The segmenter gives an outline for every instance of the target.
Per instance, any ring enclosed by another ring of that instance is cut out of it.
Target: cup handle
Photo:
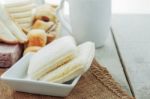
[[[72,33],[72,31],[71,27],[69,23],[64,17],[62,11],[62,10],[64,6],[64,2],[69,0],[62,0],[59,7],[58,8],[56,14],[61,24],[64,28],[65,29],[70,33]]]

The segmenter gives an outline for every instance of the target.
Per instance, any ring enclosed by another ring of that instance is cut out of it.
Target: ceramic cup
[[[65,30],[69,32],[76,40],[78,44],[82,43],[86,41],[91,41],[95,42],[96,47],[100,47],[103,46],[106,39],[110,31],[111,10],[111,0],[62,0],[62,1],[57,11],[57,15],[61,23],[61,24]],[[63,14],[63,10],[64,2],[68,2],[69,6],[69,15],[70,23],[67,21]]]

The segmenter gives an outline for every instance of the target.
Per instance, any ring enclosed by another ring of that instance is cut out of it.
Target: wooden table
[[[142,14],[132,14],[124,15],[126,14],[122,15],[113,15],[112,20],[112,29],[111,34],[107,40],[105,46],[102,48],[97,49],[96,54],[96,58],[105,66],[106,66],[116,81],[118,81],[125,90],[130,94],[136,97],[136,99],[150,99],[150,48],[150,15],[146,14],[140,15]]]
[[[111,32],[106,42],[104,47],[96,49],[96,58],[103,66],[107,67],[107,68],[112,75],[115,80],[131,95],[135,96],[136,98],[137,99],[150,99],[150,48],[150,15],[135,15],[131,14],[133,15],[113,15],[112,20],[112,27]]]

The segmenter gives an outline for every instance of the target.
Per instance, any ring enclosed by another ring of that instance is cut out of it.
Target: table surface
[[[96,50],[96,57],[100,63],[102,63],[110,72],[116,81],[120,83],[123,88],[131,95],[132,95],[136,97],[136,99],[150,99],[150,49],[149,51],[150,45],[150,14],[129,14],[123,15],[119,14],[117,15],[113,15],[112,20],[112,26],[111,33],[108,38],[106,42],[104,47]]]
[[[136,99],[150,99],[150,49],[149,51],[150,45],[150,14],[125,14],[121,15],[117,14],[119,15],[113,15],[112,18],[112,23],[111,32],[108,37],[106,41],[104,46],[96,49],[96,58],[98,62],[108,69],[110,73],[113,77],[122,87],[129,94],[136,97]],[[0,72],[2,72],[2,69],[0,69]]]

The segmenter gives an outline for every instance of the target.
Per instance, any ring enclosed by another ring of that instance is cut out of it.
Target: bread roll
[[[28,35],[27,35],[29,40],[28,41],[28,46],[38,46],[42,47],[46,45],[47,40],[47,36],[44,30],[38,29],[31,29],[33,30],[29,31]]]

